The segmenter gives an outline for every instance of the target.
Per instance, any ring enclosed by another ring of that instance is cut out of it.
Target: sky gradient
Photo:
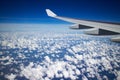
[[[69,17],[74,18],[89,20],[105,21],[120,22],[120,1],[118,0],[0,0],[0,22],[2,23],[6,22],[18,23],[67,23],[56,19],[53,19],[47,16],[45,10],[47,8],[51,9],[53,11],[57,14],[61,16]]]

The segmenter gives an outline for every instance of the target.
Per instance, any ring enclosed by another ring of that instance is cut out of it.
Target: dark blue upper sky
[[[0,0],[0,22],[9,22],[31,23],[62,23],[64,22],[54,19],[53,19],[47,16],[45,12],[45,9],[48,8],[55,12],[56,13],[61,16],[69,17],[82,19],[104,21],[109,21],[120,22],[120,1],[118,0]]]

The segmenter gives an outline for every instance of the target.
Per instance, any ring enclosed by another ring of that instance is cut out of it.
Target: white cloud
[[[12,72],[10,75],[5,75],[6,78],[10,80],[15,80],[15,79],[17,75],[13,74]]]
[[[111,72],[117,71],[113,74],[116,74],[118,80],[119,80],[119,71],[116,70],[116,68],[119,68],[119,64],[118,63],[120,62],[119,57],[119,52],[120,48],[118,44],[109,42],[104,40],[104,37],[100,37],[103,38],[103,41],[101,41],[95,37],[87,36],[79,34],[80,33],[75,34],[64,32],[66,33],[59,33],[55,34],[54,32],[49,33],[33,32],[4,32],[6,33],[1,33],[2,40],[0,41],[0,45],[2,45],[2,49],[10,49],[19,48],[18,52],[17,50],[16,52],[18,56],[15,58],[11,58],[13,54],[6,51],[3,53],[4,52],[0,52],[0,55],[9,54],[10,54],[10,56],[6,56],[0,57],[0,62],[1,60],[2,65],[8,65],[12,63],[18,64],[19,63],[23,61],[23,59],[26,59],[29,63],[29,65],[27,66],[21,65],[20,70],[21,68],[20,75],[26,77],[27,79],[34,80],[50,80],[56,77],[57,78],[64,78],[62,77],[73,79],[78,79],[79,74],[80,75],[83,75],[83,80],[87,80],[88,78],[86,77],[90,77],[93,78],[97,77],[97,79],[102,79],[103,76],[106,80],[108,78],[107,75],[101,76],[100,77],[99,72],[101,72],[104,70],[109,71],[114,70]],[[15,79],[15,78],[17,75],[10,73],[12,74],[5,76],[9,79]],[[32,54],[32,58],[34,58],[39,59],[33,63],[34,62],[29,62]],[[33,50],[37,50],[36,53],[31,54],[32,52]],[[24,48],[28,48],[28,50],[21,50]],[[22,60],[18,61],[15,59],[18,58]],[[3,61],[8,60],[7,64]],[[87,73],[87,76],[86,76],[82,74]],[[114,65],[113,67],[111,64],[112,62]],[[38,61],[41,59],[43,59],[42,61]],[[98,67],[101,67],[101,69],[98,69]],[[62,55],[63,57],[60,56]],[[26,57],[29,56],[30,56],[30,57]]]
[[[63,73],[64,78],[69,78],[69,72],[65,70],[61,73]]]
[[[21,71],[22,69],[21,74],[21,75],[26,77],[28,79],[32,80],[33,78],[37,80],[39,79],[43,79],[46,74],[46,79],[51,79],[55,77],[62,78],[62,77],[66,78],[77,79],[77,75],[80,75],[80,71],[73,65],[71,65],[66,62],[62,61],[58,61],[54,62],[50,60],[49,62],[48,60],[44,62],[44,66],[33,64],[35,63],[31,62],[30,63],[27,67],[21,66]],[[47,59],[50,59],[48,57],[47,55]],[[32,73],[37,73],[35,75]],[[34,67],[32,66],[37,65]],[[76,73],[76,77],[75,75]],[[44,67],[45,66],[47,67]]]
[[[83,74],[82,80],[88,80],[86,76],[84,75]]]
[[[51,60],[50,59],[48,56],[45,56],[45,59],[49,64]]]
[[[120,80],[120,71],[118,71],[117,74],[117,80]]]

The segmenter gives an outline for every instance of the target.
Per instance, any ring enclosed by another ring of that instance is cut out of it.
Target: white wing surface
[[[99,31],[99,29],[100,29],[113,32],[118,33],[120,33],[120,24],[119,24],[115,23],[117,24],[113,23],[104,22],[96,21],[92,21],[88,20],[90,21],[86,20],[83,20],[71,18],[64,17],[58,16],[53,12],[49,9],[46,9],[47,14],[48,16],[62,20],[73,23],[84,26],[92,27],[98,29],[97,31]],[[120,41],[120,37],[116,37],[118,38],[115,38],[111,41]],[[93,31],[92,33],[94,34]],[[79,26],[78,25],[78,27],[79,27]],[[90,32],[90,34],[91,34],[91,33]]]

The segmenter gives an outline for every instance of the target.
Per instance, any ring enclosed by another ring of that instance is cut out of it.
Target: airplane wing
[[[108,34],[112,32],[114,33],[118,33],[119,35],[120,31],[120,24],[117,24],[105,22],[92,21],[88,20],[90,21],[86,20],[83,20],[71,18],[64,17],[58,16],[53,12],[49,9],[46,9],[46,12],[48,16],[58,19],[73,23],[75,23],[75,25],[71,26],[71,28],[76,29],[81,29],[81,26],[83,28],[87,28],[85,27],[90,28],[95,28],[90,30],[89,30],[84,33],[96,35],[99,35],[100,33],[104,33],[102,34],[107,33]],[[120,42],[120,36],[117,37],[112,39],[112,41],[115,41]]]

